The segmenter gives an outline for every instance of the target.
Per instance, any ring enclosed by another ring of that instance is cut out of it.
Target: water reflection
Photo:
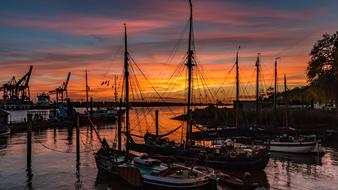
[[[283,161],[289,161],[295,163],[301,164],[316,165],[321,165],[322,155],[318,155],[314,154],[313,155],[303,154],[292,154],[286,153],[272,152],[271,154],[271,158],[273,159],[277,159]]]
[[[76,161],[76,171],[75,175],[76,174],[75,189],[80,189],[82,188],[82,184],[80,172],[80,161],[78,158]]]
[[[269,185],[267,175],[265,171],[250,171],[251,177],[250,181],[253,183],[257,184],[261,189],[268,188],[269,188]],[[242,171],[224,170],[217,170],[214,172],[219,173],[225,173],[232,176],[236,177],[242,180],[244,179],[244,175],[248,172]],[[219,189],[230,189],[224,186],[220,186]]]
[[[67,138],[68,142],[67,145],[71,145],[73,144],[73,128],[69,128],[71,127],[67,128]],[[68,146],[70,147],[72,146]]]
[[[26,162],[26,133],[19,133],[0,137],[0,189],[31,189],[39,187],[46,189],[110,189],[114,190],[123,189],[132,189],[129,185],[118,179],[97,172],[93,153],[100,147],[95,134],[90,127],[82,127],[80,132],[81,154],[81,160],[76,160],[75,147],[75,129],[50,129],[33,133],[33,151],[32,160],[30,164]],[[252,180],[259,183],[261,187],[276,189],[327,189],[338,190],[338,153],[337,149],[328,149],[328,152],[322,157],[303,155],[272,154],[270,161],[265,171],[257,172],[252,173]],[[164,133],[177,127],[180,123],[171,122],[171,113],[160,108],[160,124],[165,127],[160,128],[160,133]],[[110,145],[116,137],[116,124],[105,126],[100,126],[99,133],[106,138]],[[133,127],[133,133],[143,135],[147,128],[146,126],[139,126],[135,124]],[[170,138],[180,142],[181,134],[180,129],[177,133],[173,134]],[[239,178],[243,177],[242,173],[234,174]],[[148,127],[151,133],[154,130],[153,126]],[[135,119],[135,114],[131,116]],[[45,148],[42,144],[50,149]]]
[[[27,140],[26,145],[27,143],[26,150],[27,157],[26,160],[27,163],[26,168],[26,179],[27,177],[26,184],[26,189],[33,189],[32,182],[33,175],[32,168],[32,136],[32,132],[30,131],[31,132],[27,132]]]
[[[267,172],[269,182],[271,187],[281,189],[279,188],[296,189],[338,189],[337,179],[338,167],[332,163],[337,161],[337,157],[327,152],[324,156],[312,155],[303,155],[287,154],[275,153],[271,154],[271,159],[269,164],[265,171]]]
[[[8,143],[9,135],[2,135],[4,136],[0,136],[0,156],[5,156],[6,152],[7,145]]]
[[[114,190],[135,190],[135,188],[133,188],[125,182],[124,181],[119,179],[116,177],[110,175],[103,172],[98,172],[96,176],[95,187],[98,190],[105,190],[109,189]]]
[[[33,189],[32,178],[33,180],[33,174],[31,164],[31,160],[29,164],[27,161],[26,175],[26,179],[27,177],[26,182],[26,189],[30,190]]]

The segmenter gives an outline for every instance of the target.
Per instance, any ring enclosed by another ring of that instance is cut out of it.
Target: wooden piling
[[[78,163],[80,160],[80,122],[78,114],[76,117],[76,159]]]
[[[81,180],[80,179],[81,175],[80,177],[80,121],[79,116],[80,115],[76,114],[76,179],[77,179],[75,183],[76,189],[80,188],[82,184]]]
[[[56,118],[56,101],[54,101],[53,104],[53,118]]]
[[[159,135],[159,120],[158,115],[159,111],[157,110],[155,110],[155,120],[156,134],[156,141],[158,141]]]
[[[118,132],[117,130],[118,136],[118,150],[121,151],[121,147],[122,143],[121,137],[122,121],[122,113],[120,109],[118,112],[118,128],[117,126]]]
[[[29,113],[27,115],[27,169],[30,169],[31,167],[31,162],[32,146],[32,115],[33,114]]]
[[[54,145],[56,142],[56,126],[54,126],[53,131]]]
[[[93,111],[93,99],[91,96],[90,101],[90,117],[92,117]]]

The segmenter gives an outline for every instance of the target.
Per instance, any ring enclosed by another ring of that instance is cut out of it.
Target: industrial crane
[[[63,82],[62,85],[55,89],[56,90],[49,91],[49,93],[57,95],[56,96],[56,103],[60,103],[59,102],[63,103],[66,98],[68,98],[68,95],[67,88],[71,73],[72,72],[69,72],[67,77],[66,81]]]
[[[33,66],[30,66],[29,70],[20,80],[16,81],[16,79],[14,75],[11,80],[6,83],[1,87],[0,86],[0,91],[3,91],[3,97],[4,101],[17,102],[29,102],[30,100],[30,95],[29,82],[32,71]]]

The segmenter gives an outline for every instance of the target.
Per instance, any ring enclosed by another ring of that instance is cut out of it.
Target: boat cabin
[[[138,157],[134,159],[134,164],[142,165],[148,167],[160,166],[161,162],[160,160],[156,159],[149,158],[146,156],[141,156],[143,157]]]

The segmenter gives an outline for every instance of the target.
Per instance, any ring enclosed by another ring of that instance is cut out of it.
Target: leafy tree
[[[324,34],[321,39],[316,42],[313,47],[310,53],[311,59],[308,64],[307,69],[307,76],[308,80],[315,90],[317,94],[321,99],[325,99],[325,102],[330,102],[335,101],[337,108],[338,104],[338,32],[331,34]]]

